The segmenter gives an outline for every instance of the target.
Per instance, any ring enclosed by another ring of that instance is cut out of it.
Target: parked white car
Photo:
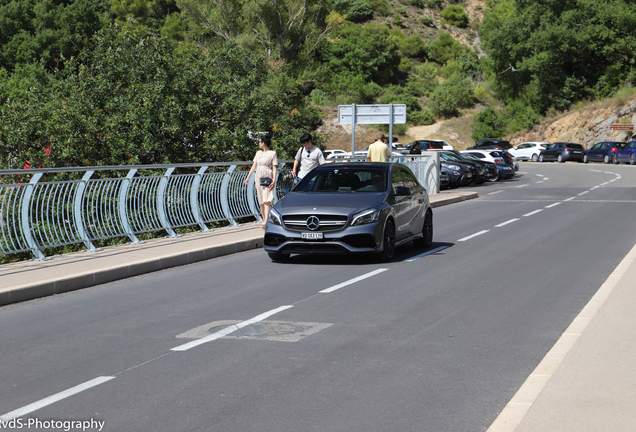
[[[337,149],[333,150],[325,150],[323,153],[325,159],[328,159],[336,157],[336,155],[340,155],[348,153],[343,150]]]
[[[539,156],[540,152],[546,148],[550,144],[547,142],[525,142],[508,150],[508,152],[518,160],[531,160],[535,162],[539,161]]]
[[[469,154],[477,157],[480,159],[498,164],[506,164],[504,158],[499,156],[499,152],[496,150],[467,150],[459,152],[461,153]],[[494,152],[495,156],[492,155]]]

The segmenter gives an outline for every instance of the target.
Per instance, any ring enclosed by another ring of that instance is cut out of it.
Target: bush
[[[420,23],[423,25],[430,27],[435,28],[435,22],[432,18],[428,17],[421,17],[420,19]]]
[[[434,123],[434,113],[430,110],[425,108],[419,111],[415,111],[411,113],[407,119],[409,123],[416,125],[429,125]]]
[[[449,6],[443,10],[441,14],[443,23],[447,23],[455,26],[461,28],[466,28],[470,22],[469,17],[465,12],[461,6]]]
[[[442,7],[443,0],[426,0],[426,4],[429,8],[434,9],[438,9],[439,11]]]
[[[476,142],[477,142],[490,137],[496,137],[503,136],[505,132],[505,125],[502,119],[499,117],[494,109],[489,108],[476,115],[475,122],[472,126],[471,138]]]
[[[422,8],[424,5],[422,0],[402,0],[403,3],[416,7]]]
[[[429,58],[442,66],[448,61],[452,59],[456,59],[464,55],[468,51],[467,47],[456,41],[452,37],[449,33],[443,32],[438,37],[429,47]]]
[[[373,11],[369,5],[361,0],[337,0],[334,4],[334,10],[342,14],[345,14],[349,21],[357,23],[367,21],[373,18]]]
[[[361,0],[369,6],[376,15],[388,17],[391,13],[391,11],[386,0]]]

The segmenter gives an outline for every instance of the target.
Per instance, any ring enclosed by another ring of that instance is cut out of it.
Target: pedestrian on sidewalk
[[[262,220],[261,227],[265,227],[268,217],[269,212],[273,202],[273,190],[275,186],[276,172],[278,163],[276,151],[272,150],[271,134],[267,133],[260,137],[259,142],[259,148],[253,160],[254,162],[244,182],[247,185],[251,176],[255,172],[254,180],[261,212]]]
[[[383,133],[378,133],[377,137],[375,142],[369,146],[368,151],[368,160],[375,162],[386,162],[387,158],[391,156],[391,152],[389,149],[388,145],[384,143],[385,137]]]
[[[420,145],[419,142],[415,141],[412,145],[409,151],[409,154],[414,155],[421,155]],[[410,161],[413,162],[415,161],[415,158],[411,158]]]
[[[299,149],[295,157],[294,163],[292,171],[292,175],[297,176],[299,183],[305,176],[305,175],[316,167],[325,163],[325,159],[321,150],[312,144],[312,137],[309,133],[305,133],[299,138],[302,145]],[[297,168],[300,164],[300,169]]]

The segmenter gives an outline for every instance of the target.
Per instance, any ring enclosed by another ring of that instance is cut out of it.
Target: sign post
[[[605,130],[612,130],[613,132],[613,141],[615,141],[615,131],[634,131],[634,125],[632,124],[609,124],[611,125],[606,125],[604,126]]]
[[[353,157],[355,150],[355,124],[389,124],[389,144],[392,150],[392,138],[393,124],[406,124],[406,104],[368,105],[354,105],[338,105],[338,120],[340,124],[352,124],[352,149],[351,153]]]

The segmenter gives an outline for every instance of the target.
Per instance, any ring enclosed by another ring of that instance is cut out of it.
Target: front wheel
[[[603,159],[603,161],[605,164],[609,164],[610,163],[610,159],[609,155],[606,154]]]
[[[630,165],[635,165],[636,163],[636,158],[633,153],[630,155],[630,159],[629,161]]]
[[[422,231],[423,237],[414,241],[414,245],[419,248],[428,248],[432,245],[433,235],[433,217],[432,213],[429,209],[426,213],[425,217]]]
[[[532,161],[534,162],[538,162],[539,160],[539,156],[537,154],[533,154],[532,157]]]
[[[501,177],[501,173],[498,171],[496,176],[492,177],[491,176],[488,180],[491,182],[495,182],[498,181]]]
[[[383,248],[380,254],[380,259],[385,262],[389,261],[393,258],[395,251],[395,229],[393,221],[390,220],[386,223],[383,235]]]
[[[614,153],[612,160],[613,164],[617,165],[619,163],[617,157],[616,153],[615,155]]]
[[[544,156],[541,154],[539,157],[539,162],[544,162]]]
[[[563,157],[562,154],[559,154],[557,159],[559,163],[564,163]]]
[[[290,254],[286,254],[278,252],[269,252],[268,255],[272,261],[286,261],[290,256]]]
[[[588,157],[589,156],[585,155],[583,157],[583,163],[587,164],[589,161]]]

